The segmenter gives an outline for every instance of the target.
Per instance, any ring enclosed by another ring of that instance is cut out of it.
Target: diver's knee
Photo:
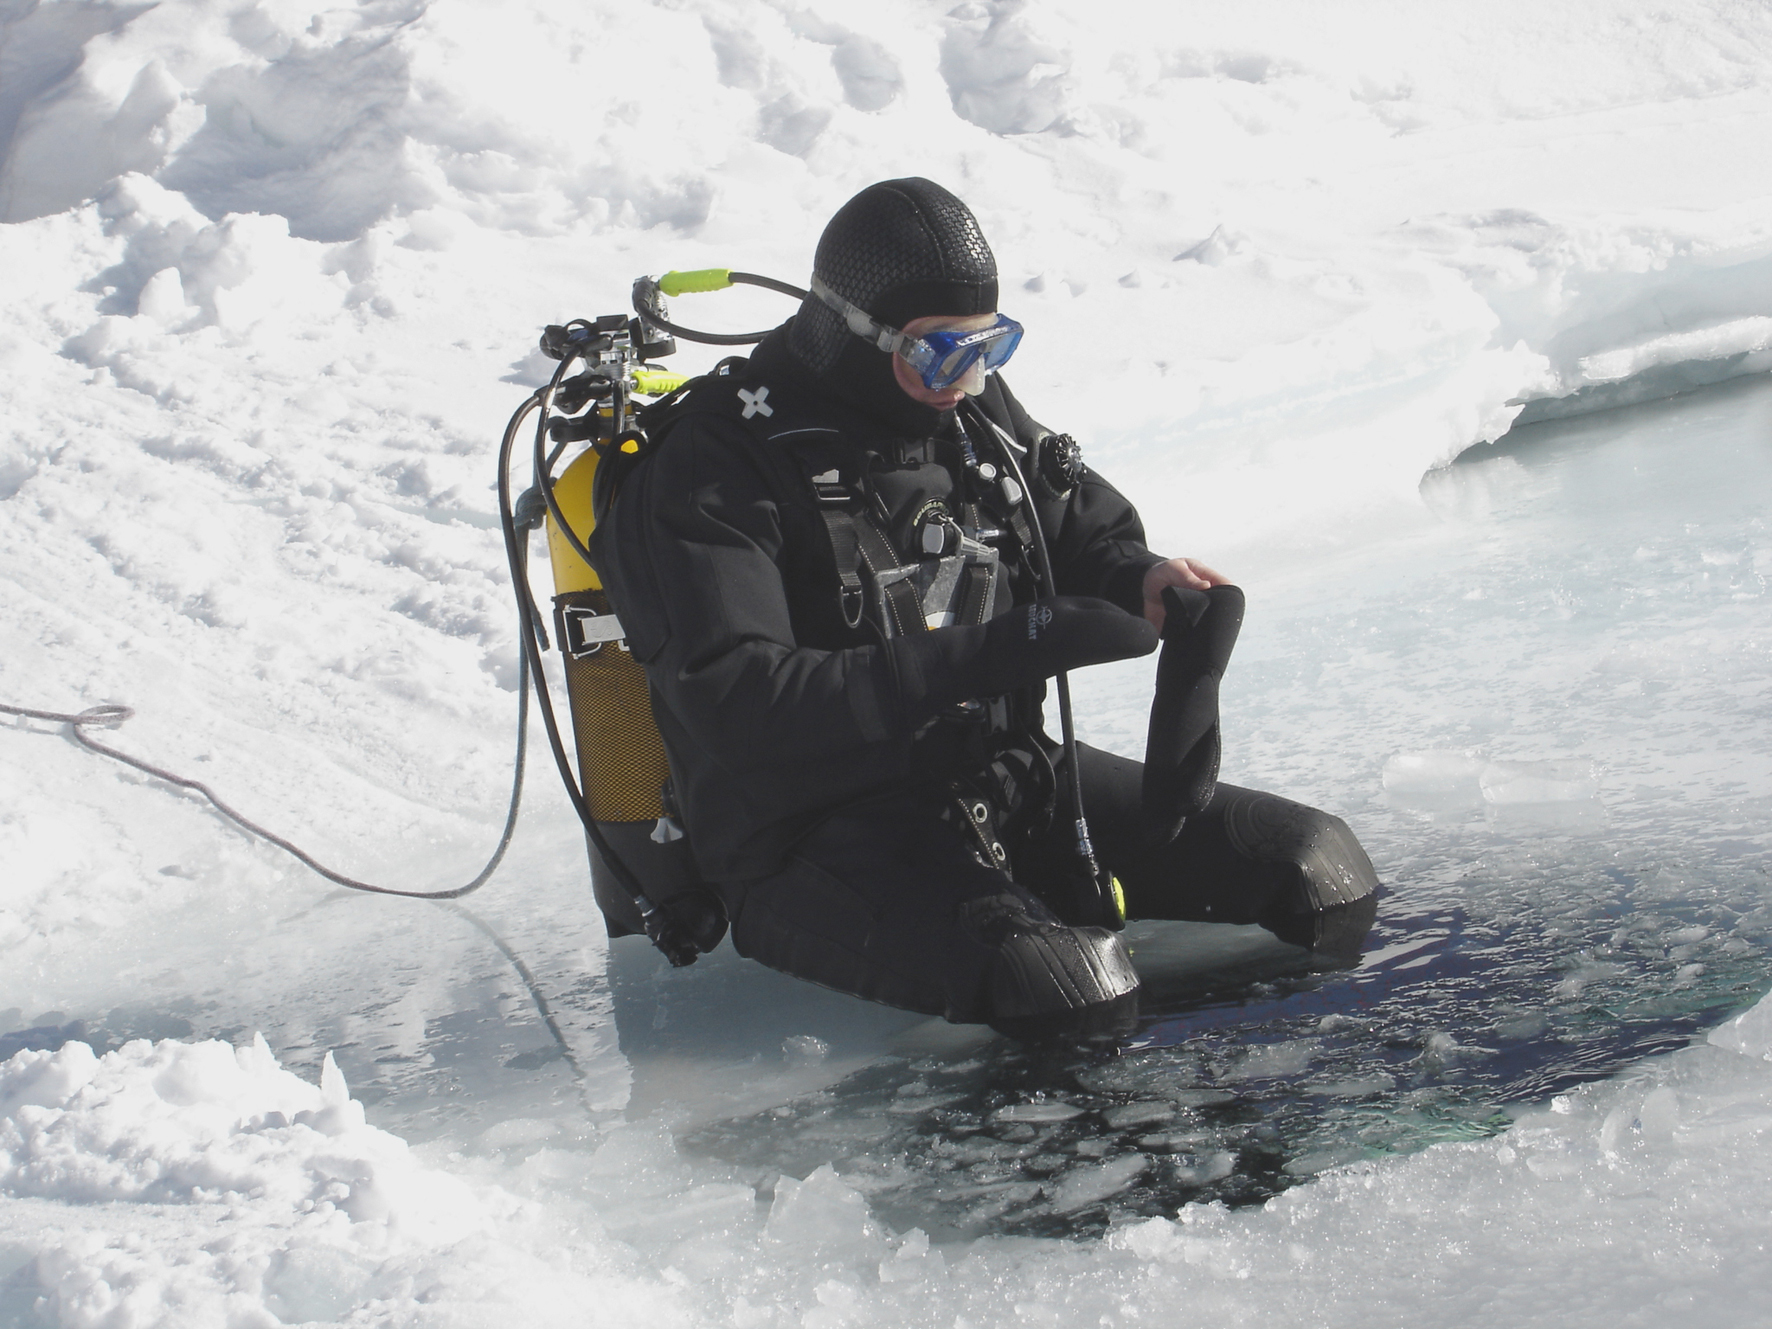
[[[1260,921],[1280,939],[1325,954],[1343,957],[1356,956],[1375,918],[1379,880],[1367,854],[1343,819],[1332,814],[1284,800],[1271,799],[1259,836],[1248,836],[1254,856],[1278,867],[1282,882]]]
[[[1323,958],[1333,960],[1353,960],[1358,958],[1376,916],[1377,898],[1375,893],[1352,901],[1323,908],[1296,907],[1296,902],[1278,901],[1262,918],[1262,924],[1282,941],[1311,950]]]

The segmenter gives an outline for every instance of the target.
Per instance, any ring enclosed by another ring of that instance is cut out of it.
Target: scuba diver
[[[1135,1014],[1139,978],[1116,931],[1128,917],[1263,925],[1284,940],[1334,957],[1356,954],[1375,914],[1377,881],[1366,855],[1341,819],[1270,794],[1219,784],[1218,685],[1243,615],[1242,592],[1201,562],[1150,552],[1134,506],[1082,461],[1077,444],[1035,422],[1002,379],[1023,328],[999,310],[996,261],[970,209],[942,186],[913,177],[871,185],[838,210],[818,242],[811,285],[796,315],[762,339],[749,359],[727,359],[647,424],[651,441],[601,507],[588,548],[647,686],[670,772],[662,820],[604,825],[620,854],[675,853],[646,892],[705,951],[729,928],[737,953],[793,976],[884,1004],[1031,1037],[1121,1031]],[[1074,742],[1063,671],[1148,654],[1162,646],[1144,764]],[[593,847],[593,880],[613,936],[643,930],[639,915]],[[1064,742],[1047,737],[1042,707],[1054,679],[1063,705]]]

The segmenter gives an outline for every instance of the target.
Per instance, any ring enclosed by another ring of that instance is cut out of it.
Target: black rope
[[[0,712],[44,721],[68,724],[76,741],[88,749],[175,786],[199,793],[222,814],[247,832],[282,849],[325,879],[355,891],[419,899],[454,900],[478,890],[495,872],[510,845],[518,819],[526,757],[526,735],[528,712],[528,660],[524,656],[519,663],[519,720],[512,790],[505,825],[496,849],[478,875],[466,885],[442,891],[416,891],[380,886],[358,880],[325,866],[301,848],[243,815],[224,801],[206,784],[183,776],[98,741],[85,731],[94,726],[117,726],[135,716],[134,708],[117,704],[97,705],[76,713],[55,712],[0,704]]]
[[[512,445],[528,413],[541,408],[536,445],[537,487],[546,507],[575,550],[589,564],[588,552],[562,514],[552,493],[551,466],[542,442],[548,407],[572,356],[567,356],[547,386],[533,394],[515,411],[504,433],[499,454],[498,487],[501,524],[519,610],[518,729],[511,798],[500,841],[482,870],[466,885],[442,891],[403,890],[364,882],[325,866],[301,848],[241,814],[206,785],[99,742],[85,731],[92,726],[116,726],[135,716],[132,707],[106,703],[73,714],[0,704],[0,713],[70,725],[74,738],[87,748],[175,786],[199,793],[227,818],[247,832],[278,847],[327,880],[354,891],[419,899],[454,900],[478,890],[495,872],[511,843],[519,814],[526,761],[530,686],[535,688],[550,747],[570,801],[593,846],[640,911],[649,936],[676,967],[691,963],[697,951],[646,895],[635,874],[610,845],[593,816],[568,760],[543,669],[540,612],[529,586],[527,543],[519,534],[513,511],[509,474]],[[625,412],[625,394],[617,392],[616,409]]]
[[[74,714],[0,704],[0,713],[69,724],[74,738],[88,749],[181,788],[197,792],[240,828],[284,850],[322,877],[350,890],[415,899],[454,900],[476,891],[489,880],[499,866],[513,838],[519,814],[526,765],[531,665],[541,663],[533,638],[535,608],[531,599],[523,593],[527,586],[527,547],[516,539],[511,519],[507,484],[501,484],[502,515],[512,576],[518,581],[521,614],[518,689],[518,722],[512,788],[506,819],[497,847],[480,872],[464,886],[438,891],[403,890],[364,882],[325,866],[296,845],[237,812],[206,785],[99,742],[85,731],[92,726],[121,724],[134,716],[134,708],[115,704],[98,705]],[[543,402],[543,393],[536,393],[518,409],[506,430],[500,462],[508,457],[511,441],[525,416]],[[545,693],[545,679],[536,679],[544,705],[544,718],[558,759],[562,754]],[[577,808],[580,804],[575,788],[568,787]]]

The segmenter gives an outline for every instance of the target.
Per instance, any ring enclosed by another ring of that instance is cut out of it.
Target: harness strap
[[[983,623],[991,603],[996,569],[994,565],[973,563],[964,568],[955,621],[959,625],[973,625]]]
[[[1023,551],[1031,557],[1035,549],[1036,541],[1033,531],[1028,521],[1023,505],[1018,505],[1008,515],[1007,520]]]
[[[861,561],[868,569],[880,590],[884,607],[899,635],[907,636],[927,629],[919,594],[909,574],[914,570],[902,565],[888,540],[865,507],[860,513],[826,512],[827,527],[833,515],[847,519],[853,533],[853,541]]]
[[[827,528],[840,582],[840,606],[846,624],[851,630],[860,626],[865,610],[866,590],[859,574],[861,555],[854,522],[847,512],[823,507],[821,513]]]

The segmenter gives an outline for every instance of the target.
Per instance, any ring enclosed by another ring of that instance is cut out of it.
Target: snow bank
[[[831,1168],[776,1180],[765,1203],[750,1184],[689,1169],[660,1125],[615,1128],[589,1153],[509,1123],[480,1146],[517,1147],[515,1166],[456,1155],[442,1172],[363,1120],[334,1071],[318,1089],[280,1070],[262,1041],[236,1051],[222,1044],[135,1043],[97,1060],[81,1043],[0,1065],[0,1195],[118,1202],[67,1228],[77,1210],[11,1199],[0,1210],[0,1270],[10,1249],[17,1269],[0,1286],[0,1312],[32,1305],[61,1325],[271,1325],[299,1320],[333,1323],[815,1326],[1114,1323],[1156,1315],[1180,1324],[1371,1323],[1569,1325],[1755,1322],[1772,1287],[1754,1214],[1772,1178],[1772,1071],[1763,1060],[1772,1002],[1764,1002],[1710,1041],[1555,1100],[1495,1139],[1333,1170],[1253,1211],[1206,1206],[1121,1226],[1098,1244],[992,1239],[941,1249],[916,1230],[890,1234]],[[1066,1178],[1076,1194],[1124,1185],[1136,1154]]]
[[[310,1321],[424,1324],[632,1324],[641,1316],[665,1326],[681,1323],[673,1290],[624,1269],[625,1250],[589,1227],[572,1246],[550,1233],[537,1253],[528,1228],[548,1225],[515,1198],[420,1161],[402,1140],[368,1125],[329,1056],[318,1088],[281,1069],[262,1037],[236,1050],[223,1043],[134,1042],[100,1059],[78,1041],[53,1052],[21,1052],[0,1066],[0,1268],[0,1309],[66,1326],[261,1326]]]
[[[977,207],[1004,266],[1004,300],[1032,329],[1015,376],[1024,396],[1110,457],[1149,465],[1164,539],[1214,546],[1303,526],[1342,535],[1346,515],[1411,500],[1420,473],[1506,428],[1525,402],[1606,405],[1772,366],[1772,222],[1756,133],[1771,97],[1772,20],[1757,8],[1641,7],[1591,0],[1546,15],[1524,2],[1486,8],[1483,17],[1383,3],[1330,17],[1307,3],[1196,7],[1121,31],[1079,3],[837,6],[599,3],[574,12],[442,0],[385,10],[177,3],[135,12],[77,0],[18,7],[5,20],[8,84],[0,205],[13,255],[44,222],[145,174],[194,211],[141,224],[139,184],[97,210],[112,245],[73,263],[71,286],[91,282],[112,321],[72,328],[63,354],[159,398],[220,407],[248,351],[204,331],[309,320],[337,347],[342,300],[369,346],[473,340],[483,406],[427,401],[437,380],[402,384],[385,405],[486,428],[489,355],[519,355],[539,322],[620,305],[635,272],[726,261],[800,280],[821,220],[855,187],[892,172],[923,172],[953,183]],[[712,324],[768,323],[787,311],[771,296],[697,303]],[[490,278],[471,301],[458,282],[465,271]]]

